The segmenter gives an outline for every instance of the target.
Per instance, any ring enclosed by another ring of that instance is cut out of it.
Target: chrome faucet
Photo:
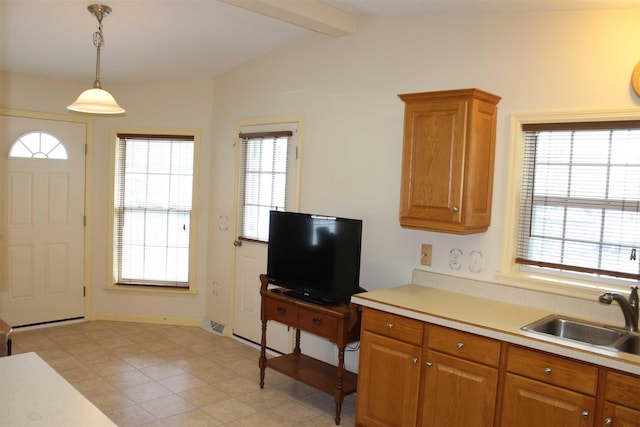
[[[623,295],[613,292],[608,292],[604,293],[599,296],[599,303],[611,304],[613,300],[617,301],[623,313],[625,320],[625,329],[632,331],[638,332],[639,307],[640,307],[638,292],[638,287],[636,286],[631,287],[631,292],[627,300]]]

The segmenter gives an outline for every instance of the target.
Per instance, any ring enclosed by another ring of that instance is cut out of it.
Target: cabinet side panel
[[[468,178],[468,185],[465,196],[467,223],[474,226],[489,226],[491,219],[495,144],[496,122],[497,107],[489,103],[476,100],[471,114],[472,124],[469,128],[469,135],[467,140],[468,158],[474,160],[466,163]]]

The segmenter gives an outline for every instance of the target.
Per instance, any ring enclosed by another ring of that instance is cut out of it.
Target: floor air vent
[[[210,332],[216,333],[216,334],[220,335],[224,335],[224,332],[226,325],[213,321],[209,319],[205,318],[202,323],[202,328]]]

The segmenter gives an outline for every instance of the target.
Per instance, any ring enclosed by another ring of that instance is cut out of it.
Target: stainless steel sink
[[[547,335],[563,339],[571,340],[590,345],[604,347],[610,350],[619,351],[633,354],[640,355],[640,334],[634,333],[622,328],[590,322],[585,320],[558,315],[551,315],[520,328],[523,330]]]
[[[640,355],[640,335],[631,335],[614,346],[620,351],[633,354]]]
[[[526,326],[521,329],[530,331],[542,333],[558,337],[595,345],[611,345],[623,335],[623,332],[600,325],[588,323],[582,320],[552,315]]]

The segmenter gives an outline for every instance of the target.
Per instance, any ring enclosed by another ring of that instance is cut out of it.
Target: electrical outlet
[[[420,263],[421,265],[430,266],[431,266],[432,262],[432,245],[428,244],[422,244],[421,248],[421,252]]]
[[[459,248],[454,248],[450,250],[450,252],[449,265],[452,270],[460,270],[462,265],[462,252]]]
[[[473,250],[475,251],[471,251],[470,255],[469,270],[474,273],[478,273],[482,271],[483,263],[483,256],[481,251],[479,251]]]

